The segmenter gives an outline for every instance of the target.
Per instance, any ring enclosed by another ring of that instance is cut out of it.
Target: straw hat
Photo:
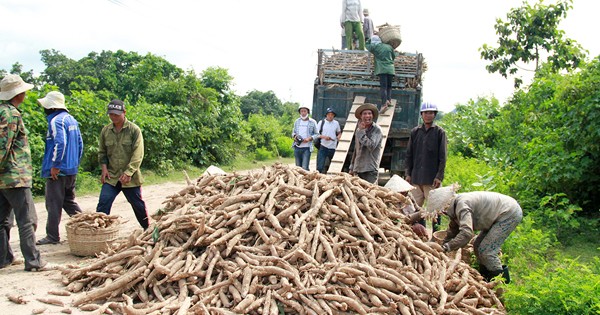
[[[57,91],[50,91],[44,98],[38,99],[38,101],[42,106],[43,108],[48,109],[63,109],[68,111],[68,110],[65,105],[65,98],[63,94]]]
[[[361,119],[361,115],[364,110],[371,110],[373,114],[373,121],[376,121],[378,117],[379,112],[377,108],[374,104],[366,103],[361,105],[360,105],[355,112],[355,117],[360,120]]]
[[[4,77],[0,83],[0,100],[10,100],[17,95],[28,90],[32,89],[35,85],[24,82],[22,78],[18,75],[14,74],[9,74]]]
[[[397,175],[393,175],[388,181],[385,185],[384,187],[388,188],[393,191],[402,193],[405,192],[415,189],[415,187],[413,186],[401,177]]]

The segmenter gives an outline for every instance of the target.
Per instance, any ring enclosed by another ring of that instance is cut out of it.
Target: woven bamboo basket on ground
[[[69,246],[72,254],[78,256],[95,256],[102,252],[106,252],[110,247],[118,238],[120,224],[113,224],[107,228],[101,229],[91,229],[77,228],[67,225],[66,227]]]
[[[400,26],[396,25],[397,26],[387,25],[389,26],[384,26],[379,29],[378,34],[378,35],[382,41],[382,42],[390,45],[395,49],[402,43],[400,31]]]

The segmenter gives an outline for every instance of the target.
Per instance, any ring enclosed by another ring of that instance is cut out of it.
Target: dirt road
[[[79,309],[69,306],[76,295],[66,296],[68,297],[48,295],[49,290],[66,290],[61,283],[61,276],[59,271],[30,272],[24,272],[24,265],[21,263],[0,269],[0,314],[32,314],[32,310],[46,308],[44,314],[61,314],[62,309],[70,309],[73,314],[80,314]],[[74,256],[70,254],[65,225],[69,218],[64,211],[61,222],[61,243],[57,245],[50,245],[38,246],[44,260],[60,265],[65,264],[81,263],[86,262],[84,258]],[[185,181],[157,185],[143,186],[142,192],[149,214],[155,213],[167,196],[178,192],[186,186]],[[141,229],[130,206],[121,193],[113,205],[111,214],[120,215],[126,222],[121,226],[120,236],[125,237],[136,229]],[[38,228],[36,234],[36,240],[45,237],[45,226],[47,217],[44,202],[36,203],[36,209],[38,216]],[[98,195],[76,198],[83,211],[94,213],[98,199]],[[19,245],[18,229],[14,227],[11,231],[11,247],[16,257],[22,261]],[[45,298],[50,297],[64,302],[64,307],[45,304],[36,300],[38,298]],[[21,295],[28,302],[24,304],[16,304],[8,300],[7,294]]]

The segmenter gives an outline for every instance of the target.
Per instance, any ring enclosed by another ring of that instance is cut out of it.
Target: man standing
[[[355,147],[349,169],[349,173],[353,175],[356,174],[358,177],[377,185],[379,165],[381,152],[381,147],[383,136],[381,128],[373,122],[377,119],[379,113],[377,107],[372,104],[363,104],[356,109],[355,116],[359,120],[358,127],[355,133],[354,147]]]
[[[441,187],[444,176],[447,157],[447,140],[445,132],[442,128],[434,124],[434,120],[437,114],[438,110],[436,105],[429,103],[422,103],[420,112],[423,124],[412,129],[407,147],[405,164],[406,180],[416,188],[412,193],[418,206],[422,207],[425,200],[429,194],[430,190]],[[432,225],[433,231],[436,231],[439,224],[439,216],[437,222]]]
[[[370,39],[374,34],[374,27],[373,22],[369,15],[369,11],[366,7],[363,11],[364,20],[363,25],[363,32],[365,40]]]
[[[316,121],[308,116],[311,110],[301,104],[298,110],[300,116],[294,123],[292,137],[294,141],[293,145],[296,165],[308,171],[309,167],[310,159],[313,148],[312,142],[318,135],[317,130]]]
[[[362,22],[364,18],[363,13],[361,2],[360,0],[342,0],[343,5],[342,8],[342,12],[340,21],[345,30],[346,34],[346,48],[351,50],[352,49],[365,50],[365,39],[362,26]],[[358,48],[354,45],[353,36],[355,33],[358,40]]]
[[[46,178],[45,200],[48,216],[46,226],[46,237],[37,241],[36,245],[57,244],[60,240],[59,231],[62,209],[70,216],[83,212],[75,200],[76,177],[83,152],[83,143],[78,122],[69,114],[65,104],[65,99],[63,94],[57,91],[52,91],[38,101],[43,107],[47,117],[48,127],[41,173],[42,178]]]
[[[32,174],[31,155],[27,135],[18,106],[24,102],[27,91],[33,88],[32,84],[25,83],[19,75],[9,74],[0,81],[0,100],[7,101],[0,104],[0,268],[6,267],[15,261],[9,242],[11,225],[8,218],[12,209],[19,229],[20,247],[25,263],[25,271],[37,271],[43,269],[46,263],[42,261],[40,254],[35,244],[35,231],[37,227],[37,216],[31,192],[32,180]]]
[[[321,145],[318,151],[317,160],[317,170],[321,173],[326,173],[328,169],[325,169],[326,161],[327,159],[331,160],[333,158],[338,142],[341,137],[341,129],[337,120],[334,120],[336,114],[331,108],[327,108],[326,115],[326,119],[322,120],[318,123],[317,128],[319,131],[319,137],[321,140]]]
[[[112,100],[107,107],[107,112],[112,123],[102,129],[99,141],[98,161],[102,168],[101,180],[102,186],[96,211],[110,214],[111,208],[115,198],[122,191],[132,208],[139,223],[143,229],[147,229],[149,225],[148,216],[145,203],[142,198],[141,187],[143,180],[140,169],[144,154],[144,144],[142,134],[139,127],[125,118],[125,106],[122,100]]]

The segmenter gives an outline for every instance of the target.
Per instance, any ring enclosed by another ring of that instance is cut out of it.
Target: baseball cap
[[[112,100],[107,106],[107,113],[110,114],[115,114],[119,115],[125,112],[125,106],[123,102],[123,101],[115,99],[116,100]]]

